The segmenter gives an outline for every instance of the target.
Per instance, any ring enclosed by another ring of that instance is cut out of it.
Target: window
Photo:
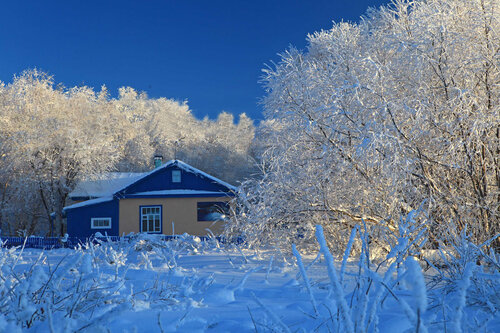
[[[175,183],[180,183],[181,181],[181,171],[179,170],[172,170],[172,182]]]
[[[161,233],[161,206],[140,206],[141,232],[156,233]]]
[[[219,221],[224,220],[228,216],[230,211],[228,202],[197,202],[197,209],[198,221]]]
[[[91,218],[91,229],[110,229],[111,227],[111,218],[109,217],[100,217],[98,218]]]

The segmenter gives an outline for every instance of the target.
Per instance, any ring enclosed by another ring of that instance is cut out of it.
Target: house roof
[[[123,188],[132,182],[143,177],[146,173],[129,173],[112,172],[108,173],[101,174],[97,179],[83,181],[77,184],[74,190],[68,196],[74,200],[88,198],[99,198],[105,196],[112,196],[117,191]]]
[[[193,197],[204,196],[211,197],[234,196],[225,191],[215,191],[184,189],[173,189],[157,191],[144,191],[124,194],[128,188],[145,178],[166,168],[174,166],[187,172],[191,173],[219,184],[231,191],[235,192],[237,188],[229,184],[181,161],[177,160],[171,160],[159,167],[144,173],[108,173],[104,174],[96,180],[86,181],[78,184],[74,191],[71,192],[69,196],[74,200],[81,198],[95,198],[65,207],[64,210],[78,208],[96,204],[113,200],[116,197],[132,197],[136,198],[143,197]]]
[[[227,188],[232,191],[236,191],[237,189],[236,187],[225,182],[204,172],[185,163],[179,160],[170,160],[161,166],[143,174],[143,176],[135,179],[131,179],[130,183],[129,183],[122,188],[114,192],[115,195],[119,192],[124,191],[129,187],[133,185],[144,178],[148,177],[150,175],[160,171],[160,170],[174,166],[176,166],[181,169],[187,172],[193,173],[202,177],[206,178]]]
[[[104,197],[88,200],[77,203],[63,208],[63,211],[70,209],[78,208],[92,205],[96,204],[110,201],[114,200],[114,197],[112,196],[104,196]]]

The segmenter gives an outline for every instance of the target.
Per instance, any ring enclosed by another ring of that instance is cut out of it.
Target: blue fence
[[[61,238],[55,237],[0,237],[0,241],[3,245],[3,247],[8,247],[23,246],[27,248],[48,249],[70,247],[68,248],[73,248],[77,246],[81,243],[81,240],[75,237],[70,237],[64,241]]]
[[[116,236],[107,236],[105,237],[97,237],[85,240],[75,237],[69,237],[63,240],[62,238],[56,237],[0,237],[0,241],[3,247],[13,247],[18,246],[27,248],[46,249],[69,248],[74,248],[89,241],[94,243],[112,241],[110,242],[121,241],[130,241],[131,237],[127,236],[122,237]],[[218,236],[215,237],[218,242],[223,244],[227,243],[240,244],[244,243],[243,237],[237,237],[230,240],[223,237]],[[159,239],[167,241],[185,237],[181,235],[159,235]],[[202,241],[206,241],[212,239],[212,237],[202,236],[199,237]]]

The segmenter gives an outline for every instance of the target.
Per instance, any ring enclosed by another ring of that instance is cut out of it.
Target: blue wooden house
[[[208,229],[215,233],[222,231],[223,222],[229,212],[229,201],[234,197],[236,188],[179,160],[172,160],[147,173],[110,173],[103,179],[80,184],[69,196],[75,203],[64,208],[67,220],[67,232],[69,236],[84,239],[98,233],[114,236],[143,232],[169,235],[187,233],[194,235],[206,235]]]

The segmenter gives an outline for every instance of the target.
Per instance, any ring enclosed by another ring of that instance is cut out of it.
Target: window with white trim
[[[181,171],[179,170],[172,170],[172,182],[175,183],[180,183],[181,181]]]
[[[111,217],[100,217],[96,218],[91,218],[91,229],[110,229],[111,227]]]
[[[161,233],[161,205],[157,206],[141,206],[140,209],[141,228],[141,232],[154,233]]]

